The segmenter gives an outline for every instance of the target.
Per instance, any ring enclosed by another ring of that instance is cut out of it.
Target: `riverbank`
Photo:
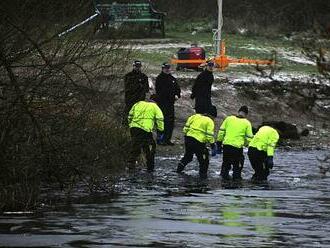
[[[254,127],[258,127],[262,122],[271,121],[281,121],[295,125],[297,129],[298,134],[303,130],[308,130],[308,135],[293,139],[282,139],[279,146],[283,149],[328,149],[330,146],[330,128],[329,124],[330,118],[330,84],[328,80],[318,80],[315,78],[304,78],[304,81],[299,81],[294,78],[283,80],[274,80],[258,78],[253,78],[249,81],[244,78],[230,78],[223,75],[219,72],[214,72],[216,79],[212,89],[212,101],[218,110],[218,116],[215,120],[216,128],[216,133],[222,121],[228,115],[235,114],[241,105],[248,105],[250,110],[248,118]],[[174,73],[178,80],[182,91],[182,97],[175,102],[176,120],[175,129],[173,135],[173,140],[176,146],[172,147],[167,147],[158,146],[158,150],[161,155],[183,153],[184,150],[182,129],[188,117],[194,113],[194,101],[190,99],[191,89],[196,73],[190,74],[180,74]],[[154,82],[154,78],[151,78],[151,82]]]

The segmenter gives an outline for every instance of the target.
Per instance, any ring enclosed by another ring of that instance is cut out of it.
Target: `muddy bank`
[[[281,146],[285,148],[310,149],[326,148],[330,147],[330,86],[328,81],[324,82],[318,82],[308,81],[302,82],[294,80],[290,81],[250,81],[228,80],[228,78],[217,78],[212,89],[212,98],[213,104],[217,106],[218,112],[218,116],[216,119],[216,129],[217,131],[222,121],[227,115],[234,114],[241,105],[248,105],[250,109],[249,119],[254,127],[259,126],[262,122],[269,121],[282,121],[296,125],[298,133],[305,129],[309,129],[309,135],[295,140],[281,140]],[[185,77],[178,76],[178,81],[182,90],[182,97],[176,101],[176,127],[174,132],[173,139],[178,145],[174,149],[162,146],[159,150],[168,153],[176,153],[183,148],[183,141],[182,128],[187,118],[194,113],[194,101],[190,99],[191,90],[193,79]],[[155,78],[152,78],[153,83]]]

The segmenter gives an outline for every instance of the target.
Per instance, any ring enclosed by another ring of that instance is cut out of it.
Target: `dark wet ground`
[[[321,157],[324,151],[297,151],[293,152],[278,152],[275,161],[275,168],[266,184],[253,184],[248,180],[251,176],[250,164],[246,162],[243,176],[244,180],[240,183],[223,183],[219,180],[220,158],[212,158],[208,180],[202,181],[198,179],[198,168],[195,162],[188,165],[186,175],[178,175],[174,172],[178,157],[170,157],[158,158],[156,171],[152,176],[142,170],[128,178],[123,178],[117,186],[122,192],[118,197],[84,204],[74,204],[57,211],[47,211],[22,215],[5,215],[0,217],[0,247],[244,247],[330,247],[330,195],[329,191],[330,177],[320,175],[316,156]]]

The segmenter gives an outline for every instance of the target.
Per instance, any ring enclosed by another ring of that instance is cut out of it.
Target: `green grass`
[[[282,68],[281,72],[294,72],[311,74],[317,72],[315,66],[295,62],[286,57],[287,55],[291,56],[295,53],[298,57],[301,56],[301,52],[302,48],[298,47],[293,41],[287,40],[280,36],[271,38],[260,36],[233,34],[228,34],[224,33],[222,37],[226,44],[226,54],[231,57],[238,58],[263,59],[271,59],[273,50],[277,51],[278,55],[278,62]],[[187,48],[191,44],[195,43],[204,46],[208,58],[214,56],[213,39],[213,35],[209,24],[202,20],[197,22],[184,24],[178,23],[170,23],[167,25],[166,38],[169,39],[168,43],[185,43]],[[165,61],[169,61],[175,55],[176,55],[179,48],[171,48],[166,46],[156,49],[134,51],[134,57],[143,61],[144,61],[153,67],[158,66]],[[199,26],[206,27],[203,31],[192,34],[193,28]],[[247,71],[243,66],[226,69],[235,71],[238,70]]]

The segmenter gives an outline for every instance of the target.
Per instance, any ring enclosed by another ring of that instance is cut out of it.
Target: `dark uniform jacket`
[[[191,99],[195,99],[195,106],[196,112],[202,113],[209,110],[208,109],[212,106],[211,99],[211,88],[214,81],[214,77],[212,72],[207,70],[202,71],[197,77],[192,89]]]
[[[143,100],[145,100],[146,94],[149,90],[148,78],[145,74],[140,71],[138,71],[132,70],[132,71],[126,74],[124,79],[125,83],[125,101],[126,105],[130,105],[131,106],[137,102]]]
[[[157,76],[156,81],[155,89],[156,88],[157,101],[159,104],[164,106],[173,105],[175,101],[175,96],[177,96],[180,98],[181,94],[181,90],[178,84],[177,83],[176,78],[171,75],[172,74],[167,74],[163,72],[162,72]]]

